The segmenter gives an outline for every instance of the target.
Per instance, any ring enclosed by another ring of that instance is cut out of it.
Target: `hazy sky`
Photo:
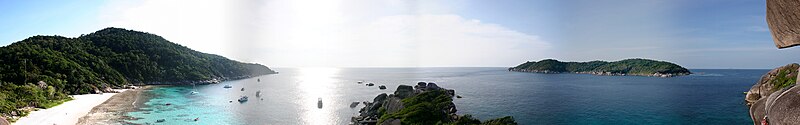
[[[765,20],[765,4],[763,0],[576,0],[321,0],[272,0],[262,1],[250,0],[236,1],[214,0],[167,0],[63,1],[59,0],[43,1],[16,1],[0,0],[0,45],[6,45],[34,35],[58,35],[74,37],[108,27],[117,27],[153,33],[172,41],[202,52],[217,54],[241,61],[259,63],[274,67],[448,67],[456,66],[499,67],[513,66],[526,61],[550,58],[569,61],[618,60],[628,58],[646,58],[672,61],[689,68],[772,68],[797,61],[800,57],[797,48],[779,50],[774,47]]]

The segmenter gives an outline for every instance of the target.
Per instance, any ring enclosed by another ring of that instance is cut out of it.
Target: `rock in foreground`
[[[443,124],[466,125],[516,125],[515,120],[510,116],[497,119],[489,120],[482,122],[474,118],[470,115],[466,115],[460,116],[456,114],[457,110],[455,105],[452,101],[455,94],[454,90],[441,88],[434,83],[429,83],[421,82],[414,86],[402,85],[398,86],[396,91],[392,94],[383,93],[375,97],[372,102],[365,102],[366,106],[359,111],[360,113],[358,116],[352,117],[352,124],[361,125],[373,125],[377,124],[386,125],[415,124]]]
[[[794,63],[788,65],[776,68],[764,75],[762,77],[747,93],[745,100],[746,104],[750,107],[750,115],[752,120],[757,124],[764,122],[774,125],[795,124],[800,123],[800,100],[800,88],[795,87],[798,76],[798,69],[800,65]]]

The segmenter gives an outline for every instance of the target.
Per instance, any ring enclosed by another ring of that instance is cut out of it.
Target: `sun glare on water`
[[[336,123],[334,120],[339,117],[333,110],[333,108],[330,108],[331,104],[336,103],[332,95],[335,90],[335,84],[337,81],[334,77],[338,74],[340,69],[336,68],[301,68],[297,80],[297,85],[301,91],[301,95],[299,100],[302,110],[302,119],[307,124],[311,124],[316,125]],[[322,108],[319,107],[319,99],[322,99]]]

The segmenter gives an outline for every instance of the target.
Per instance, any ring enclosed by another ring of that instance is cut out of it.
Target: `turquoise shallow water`
[[[443,87],[452,89],[465,98],[455,99],[459,114],[472,114],[481,119],[500,117],[508,115],[514,116],[520,124],[752,124],[747,115],[747,108],[743,103],[744,94],[767,70],[746,70],[726,69],[722,70],[694,69],[695,75],[670,78],[615,76],[599,76],[580,74],[544,74],[509,72],[502,68],[304,68],[300,69],[277,69],[281,74],[263,76],[208,85],[159,87],[145,93],[153,96],[140,111],[127,113],[128,115],[142,119],[128,121],[135,123],[153,123],[160,118],[166,121],[158,124],[207,124],[211,125],[224,124],[348,124],[350,116],[355,115],[361,106],[354,108],[349,107],[350,102],[371,100],[379,93],[390,93],[400,84],[413,84],[419,81],[433,81]],[[235,100],[244,95],[249,96],[251,100],[241,104]],[[356,81],[374,82],[376,86],[368,87]],[[323,108],[317,108],[317,98],[323,98]],[[263,91],[262,99],[254,96],[257,90]],[[385,85],[390,89],[378,90],[377,85]],[[232,89],[224,89],[223,85],[233,85]],[[199,94],[189,94],[193,90],[199,91]]]

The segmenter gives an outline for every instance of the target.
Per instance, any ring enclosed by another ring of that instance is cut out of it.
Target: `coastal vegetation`
[[[74,38],[70,38],[59,36],[34,36],[0,48],[0,112],[4,116],[24,116],[25,112],[19,109],[27,107],[48,108],[59,104],[71,98],[67,95],[80,94],[110,92],[112,88],[119,88],[125,85],[158,84],[178,84],[210,82],[214,80],[234,79],[276,73],[267,67],[259,64],[237,62],[218,55],[199,52],[178,44],[170,42],[160,36],[148,33],[118,28],[107,28]]]
[[[619,61],[610,62],[604,61],[576,62],[564,62],[552,59],[546,59],[536,62],[529,61],[514,67],[508,69],[511,71],[527,72],[548,73],[578,73],[602,75],[629,75],[652,76],[669,77],[679,75],[687,75],[692,73],[689,70],[676,64],[664,61],[659,61],[647,59],[640,59],[627,59]]]

